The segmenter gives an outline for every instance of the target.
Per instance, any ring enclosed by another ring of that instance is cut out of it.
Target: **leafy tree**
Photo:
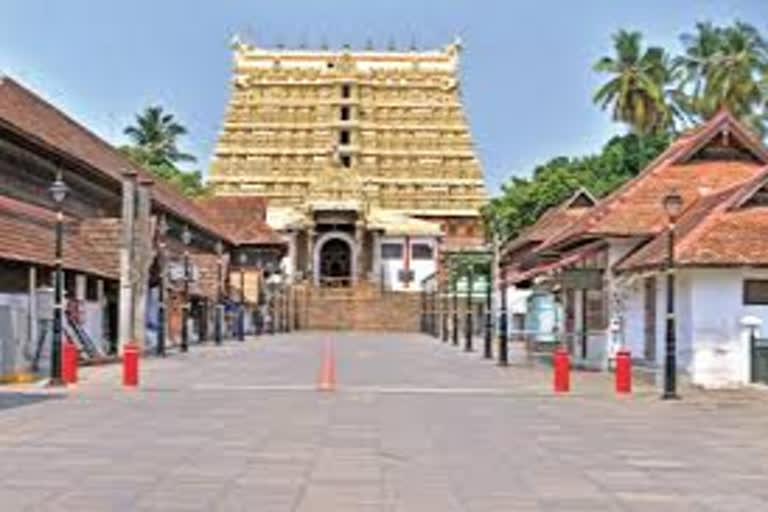
[[[631,133],[623,136],[617,136],[608,141],[599,154],[573,158],[561,156],[552,159],[534,169],[530,178],[525,178],[514,176],[502,185],[502,193],[488,204],[483,213],[489,232],[496,232],[504,239],[517,235],[523,228],[534,223],[542,213],[551,207],[560,204],[582,186],[598,197],[606,195],[637,174],[654,158],[669,145],[671,136],[667,132],[644,135]]]
[[[592,100],[603,109],[612,108],[614,120],[626,123],[637,133],[648,134],[668,129],[673,123],[675,111],[668,100],[667,87],[671,82],[672,76],[670,61],[665,51],[659,47],[643,48],[641,32],[621,30],[613,36],[615,56],[603,56],[594,65],[595,71],[612,74],[611,79],[597,90]]]
[[[124,132],[133,143],[133,147],[144,154],[147,161],[154,165],[168,164],[172,165],[179,162],[193,162],[197,160],[194,156],[181,152],[177,147],[178,138],[188,133],[186,127],[175,121],[173,115],[164,113],[163,108],[159,106],[149,106],[141,113],[136,115],[135,120],[136,124],[125,127]]]
[[[208,189],[202,181],[201,171],[184,171],[175,166],[179,162],[193,162],[197,160],[194,156],[181,152],[178,148],[178,138],[187,134],[187,128],[175,121],[173,115],[164,113],[162,107],[154,106],[147,108],[141,113],[136,115],[136,124],[125,128],[124,132],[131,140],[133,144],[121,147],[120,150],[134,162],[147,169],[156,177],[164,180],[173,184],[184,194],[190,196],[198,196],[208,194]]]
[[[768,100],[768,43],[754,26],[738,21],[734,25],[723,27],[715,26],[708,22],[696,24],[696,32],[683,34],[680,39],[685,48],[685,53],[675,59],[675,67],[682,72],[677,94],[686,113],[691,120],[698,121],[712,117],[721,107],[726,107],[764,137],[768,118],[765,107]]]

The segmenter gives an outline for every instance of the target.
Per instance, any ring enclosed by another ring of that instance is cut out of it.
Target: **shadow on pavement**
[[[8,409],[42,402],[47,400],[58,399],[62,399],[64,396],[51,394],[37,394],[17,392],[2,392],[0,395],[0,410]]]

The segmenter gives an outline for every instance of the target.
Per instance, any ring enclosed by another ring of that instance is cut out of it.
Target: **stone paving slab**
[[[0,411],[0,507],[1,511],[96,510],[157,511],[192,510],[235,511],[384,511],[389,512],[639,510],[753,511],[768,509],[767,397],[758,391],[705,393],[685,388],[682,402],[660,402],[656,388],[640,385],[632,398],[617,398],[612,391],[610,374],[573,373],[574,394],[553,396],[550,368],[530,364],[518,354],[509,368],[500,368],[480,356],[418,334],[330,333],[299,333],[194,348],[187,354],[142,361],[141,387],[131,392],[121,389],[119,365],[83,369],[81,384],[67,392],[32,389],[12,393],[36,397]],[[329,338],[336,345],[338,390],[333,394],[314,391],[324,346]]]

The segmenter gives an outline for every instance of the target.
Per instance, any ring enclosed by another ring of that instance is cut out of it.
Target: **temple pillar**
[[[371,273],[373,281],[379,281],[382,279],[381,254],[380,241],[381,235],[381,231],[372,231],[372,266]]]
[[[315,229],[309,228],[306,232],[306,253],[307,257],[306,262],[306,275],[309,280],[314,280],[314,253],[315,233]]]
[[[364,247],[364,241],[365,227],[363,223],[358,221],[355,225],[355,231],[354,240],[355,246],[353,249],[353,254],[356,259],[356,271],[352,276],[352,283],[353,285],[359,282],[364,276],[365,269],[364,254],[365,254]]]
[[[119,302],[118,333],[118,346],[121,354],[125,345],[131,343],[133,339],[133,290],[131,270],[132,264],[134,228],[136,177],[136,172],[125,172],[122,183],[122,212],[121,217],[122,229],[120,245],[120,279]]]

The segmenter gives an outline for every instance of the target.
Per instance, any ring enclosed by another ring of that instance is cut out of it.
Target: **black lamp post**
[[[448,289],[447,282],[444,282],[441,301],[441,324],[442,342],[447,342],[449,337],[448,326]]]
[[[61,205],[69,190],[63,180],[61,171],[59,171],[49,190],[56,207],[55,244],[54,271],[54,299],[52,343],[50,377],[50,385],[58,386],[63,384],[61,370],[61,361],[63,322],[63,274],[62,270],[63,246],[63,213]]]
[[[500,297],[499,326],[499,343],[498,366],[508,366],[508,321],[507,300],[506,277],[506,269],[501,268]]]
[[[422,283],[421,298],[421,332],[425,334],[428,332],[427,326],[427,292],[426,283],[424,282]]]
[[[458,302],[457,277],[454,275],[452,278],[452,344],[458,346],[459,342],[459,329],[458,325],[459,321],[458,310]]]
[[[217,255],[217,292],[215,308],[214,329],[215,345],[222,345],[222,310],[223,306],[222,302],[223,272],[223,254],[224,248],[221,240],[217,240],[215,248]]]
[[[473,270],[470,266],[467,276],[466,314],[465,339],[465,345],[464,349],[467,353],[473,351],[472,339],[473,331],[472,293],[473,291]]]
[[[439,286],[439,282],[435,274],[434,281],[434,288],[432,294],[432,304],[431,308],[432,312],[431,319],[431,335],[436,338],[439,337],[439,316],[438,308]]]
[[[156,354],[161,357],[165,357],[166,353],[165,347],[166,345],[166,305],[165,300],[166,270],[166,246],[165,237],[168,231],[168,225],[164,215],[160,217],[158,228],[158,255],[160,278],[158,292],[158,332],[157,339]]]
[[[189,226],[185,226],[182,235],[182,241],[185,247],[183,255],[184,293],[184,303],[182,307],[182,335],[180,348],[182,352],[187,352],[189,347],[189,334],[188,323],[190,315],[190,309],[189,286],[190,279],[189,252],[188,248],[192,240],[192,235],[188,227]]]
[[[678,192],[672,191],[663,198],[663,206],[668,218],[668,236],[666,269],[667,273],[667,306],[665,348],[665,370],[663,399],[678,399],[677,389],[676,344],[675,295],[675,271],[674,252],[676,223],[683,206],[683,198]]]
[[[492,296],[492,275],[494,262],[492,260],[486,288],[486,304],[484,350],[484,357],[490,360],[493,356],[492,349],[493,327]]]
[[[277,285],[274,274],[275,268],[275,264],[270,263],[268,267],[270,274],[268,281],[269,291],[268,309],[269,321],[269,334],[273,336],[276,332],[276,323],[277,319],[276,314],[277,313],[276,308],[277,306],[275,298],[277,291]]]
[[[285,292],[285,332],[290,333],[292,329],[291,315],[292,295],[292,288],[290,284],[286,284]]]
[[[247,262],[247,254],[242,251],[239,254],[239,259],[240,291],[240,305],[238,319],[238,341],[245,342],[245,265]]]

